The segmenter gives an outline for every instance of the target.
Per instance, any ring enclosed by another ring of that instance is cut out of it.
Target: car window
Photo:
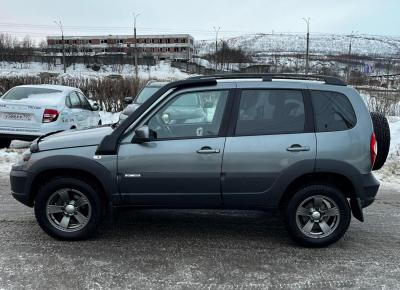
[[[78,96],[75,92],[71,92],[69,96],[69,100],[70,108],[80,108],[82,107],[81,102]]]
[[[154,93],[158,91],[161,87],[149,87],[145,86],[140,92],[136,99],[135,103],[142,104],[150,98]]]
[[[356,116],[353,108],[350,102],[345,95],[336,92],[320,91],[311,91],[311,97],[314,109],[316,128],[316,132],[325,132],[346,130],[350,129],[354,127],[356,123]]]
[[[2,98],[2,99],[11,100],[23,100],[21,99],[40,97],[44,95],[47,95],[56,93],[60,93],[63,91],[52,89],[43,88],[25,87],[15,87],[6,93]]]
[[[294,90],[243,90],[240,98],[239,113],[236,126],[235,135],[256,135],[279,134],[287,134],[291,133],[304,132],[305,120],[305,112],[302,92]]]
[[[228,93],[227,89],[222,91],[208,91],[184,93],[176,97],[165,105],[156,113],[152,116],[148,122],[148,127],[156,133],[157,139],[174,138],[186,138],[218,136],[219,131],[227,99]]]
[[[81,93],[79,92],[77,92],[78,95],[82,104],[82,108],[86,110],[92,110],[92,108],[86,97]]]

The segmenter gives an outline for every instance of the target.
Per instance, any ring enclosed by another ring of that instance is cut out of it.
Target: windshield
[[[135,102],[135,103],[142,104],[150,98],[154,93],[160,89],[160,87],[152,87],[148,86],[150,87],[144,87],[140,92]]]
[[[15,87],[6,93],[2,98],[2,99],[11,100],[19,100],[24,99],[38,95],[42,96],[46,94],[60,93],[61,91],[53,89],[40,88],[24,87]]]

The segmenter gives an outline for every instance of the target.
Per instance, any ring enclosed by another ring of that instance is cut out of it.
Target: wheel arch
[[[61,156],[57,155],[57,156],[43,158],[36,162],[29,170],[32,174],[29,182],[26,186],[29,193],[29,201],[32,206],[39,189],[42,184],[51,178],[62,176],[67,177],[72,177],[92,183],[100,190],[101,197],[107,207],[111,206],[113,202],[119,201],[119,193],[116,180],[112,175],[110,171],[102,165],[94,161],[84,157],[74,156],[69,156],[65,155]]]

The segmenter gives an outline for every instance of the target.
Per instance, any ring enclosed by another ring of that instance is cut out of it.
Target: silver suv
[[[34,208],[37,221],[44,231],[55,238],[67,240],[85,239],[93,235],[102,218],[108,215],[116,207],[244,209],[260,210],[281,209],[289,233],[295,241],[305,246],[321,247],[334,243],[342,237],[349,226],[352,215],[363,222],[363,208],[373,202],[379,186],[371,171],[383,165],[387,156],[379,156],[381,164],[377,165],[377,144],[383,148],[388,146],[387,133],[378,136],[385,136],[381,144],[375,135],[371,116],[358,92],[335,77],[315,76],[258,74],[252,75],[235,74],[198,77],[167,84],[140,106],[120,125],[43,136],[36,140],[11,171],[11,186],[14,198]],[[191,103],[194,95],[201,101],[206,118],[188,118],[177,111],[173,118],[164,116],[179,104]],[[380,123],[385,124],[385,118],[378,118]]]

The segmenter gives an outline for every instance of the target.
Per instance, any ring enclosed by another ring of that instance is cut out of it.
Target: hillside
[[[304,53],[306,42],[306,34],[268,34],[258,33],[260,34],[245,35],[224,39],[230,46],[240,48],[253,55],[259,55],[273,53]],[[352,52],[361,55],[386,56],[400,56],[400,37],[363,35],[354,35],[352,42]],[[350,40],[350,35],[328,34],[310,34],[310,52],[316,54],[340,54],[347,53]],[[200,55],[213,51],[216,43],[212,40],[203,40],[196,43],[196,48]]]

